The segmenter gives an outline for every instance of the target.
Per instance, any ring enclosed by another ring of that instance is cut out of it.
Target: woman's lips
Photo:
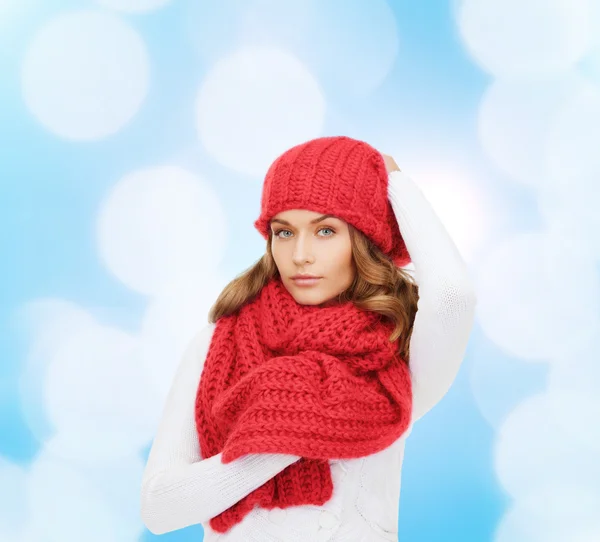
[[[322,278],[309,278],[303,279],[297,278],[299,279],[292,279],[297,286],[311,286],[316,284]]]

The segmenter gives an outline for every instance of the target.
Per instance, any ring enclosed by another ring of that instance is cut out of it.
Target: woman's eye
[[[329,235],[325,235],[325,237],[330,237],[335,232],[332,228],[326,227],[324,227],[319,230],[319,232],[320,232],[324,230],[328,230],[332,232],[333,233]],[[280,229],[281,230],[277,230],[274,235],[279,238],[279,234],[284,232],[288,232],[291,233],[290,230]],[[290,236],[285,236],[281,238],[286,238]]]

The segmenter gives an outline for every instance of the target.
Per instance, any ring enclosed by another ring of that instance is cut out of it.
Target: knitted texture
[[[269,222],[277,213],[292,209],[303,209],[334,215],[351,224],[366,235],[399,267],[410,263],[411,259],[401,235],[397,221],[388,198],[388,174],[383,156],[368,143],[345,136],[328,136],[311,140],[293,147],[282,154],[270,165],[264,180],[261,201],[261,214],[253,224],[266,240],[269,235]]]
[[[394,326],[391,321],[372,311],[361,310],[351,302],[322,307],[297,303],[276,274],[261,290],[258,295],[233,314],[222,317],[216,323],[196,394],[195,417],[202,457],[206,459],[222,451],[222,462],[227,463],[249,453],[277,453],[297,455],[301,458],[231,507],[209,521],[216,532],[225,532],[241,520],[257,505],[267,509],[307,504],[322,505],[331,498],[334,489],[328,458],[355,458],[369,455],[385,449],[401,436],[409,426],[412,408],[412,389],[408,364],[398,355],[398,341],[390,342],[389,338]]]

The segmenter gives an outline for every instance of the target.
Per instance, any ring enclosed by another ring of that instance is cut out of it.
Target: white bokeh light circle
[[[95,0],[96,3],[104,7],[125,12],[133,12],[131,13],[144,12],[154,10],[165,6],[173,0]]]
[[[61,438],[52,450],[57,455],[71,459],[78,457],[83,459],[121,456],[137,452],[151,439],[155,426],[153,406],[156,402],[156,396],[142,361],[139,339],[119,330],[98,325],[94,325],[71,336],[61,344],[48,368],[44,394],[48,416]]]
[[[600,295],[600,282],[594,260],[573,240],[538,232],[512,235],[491,249],[476,270],[478,298],[477,313],[479,322],[485,334],[501,348],[512,355],[534,361],[549,361],[589,337],[596,325]]]
[[[562,73],[581,59],[591,46],[593,29],[590,23],[590,0],[530,0],[526,3],[519,0],[463,0],[456,10],[457,22],[461,36],[469,53],[486,71],[499,78],[541,78]]]
[[[98,240],[101,257],[110,271],[127,286],[142,293],[154,294],[177,277],[197,273],[201,275],[217,268],[225,251],[226,229],[227,224],[219,199],[208,183],[188,171],[176,166],[164,166],[137,171],[126,176],[115,185],[102,204],[98,220]]]
[[[22,88],[26,104],[41,123],[54,134],[73,140],[95,140],[111,135],[126,125],[138,111],[146,96],[149,82],[149,62],[143,41],[129,25],[114,15],[91,11],[78,11],[60,15],[48,22],[35,36],[25,55],[22,68]]]
[[[513,498],[520,498],[544,484],[566,484],[585,487],[600,487],[600,465],[597,460],[598,451],[585,443],[573,438],[572,431],[567,429],[561,419],[556,417],[557,404],[565,404],[564,398],[548,393],[543,393],[531,397],[519,404],[509,415],[499,430],[494,451],[494,462],[498,481]],[[576,402],[576,407],[585,407],[586,401]]]
[[[60,540],[64,542],[97,541],[129,542],[138,539],[144,531],[144,526],[135,510],[139,510],[139,496],[141,461],[133,458],[122,464],[122,468],[115,468],[100,466],[93,470],[83,469],[74,464],[56,457],[47,450],[42,449],[30,466],[27,479],[27,487],[29,506],[31,513],[29,524],[31,534],[44,535],[36,540]],[[130,475],[123,476],[127,471],[134,475],[134,484]]]
[[[25,422],[34,438],[39,442],[44,442],[54,433],[55,428],[48,416],[43,394],[48,368],[60,346],[72,336],[94,324],[94,319],[89,312],[68,301],[55,298],[42,298],[31,300],[17,309],[15,319],[29,346],[19,377],[19,394],[20,408]]]
[[[593,187],[598,187],[597,179],[600,172],[600,152],[598,152],[598,143],[600,139],[600,87],[590,84],[584,84],[579,87],[577,92],[572,93],[557,113],[549,130],[548,143],[546,155],[549,171],[552,176],[553,183],[560,187],[569,188],[572,184],[572,179],[588,179],[594,175],[596,182]]]
[[[516,81],[496,80],[488,88],[481,101],[478,120],[478,130],[481,143],[487,155],[500,169],[509,174],[512,178],[532,187],[544,186],[548,181],[546,173],[546,144],[547,134],[553,119],[569,96],[574,93],[582,81],[576,76],[570,74],[541,81]]]
[[[578,347],[571,350],[558,359],[550,368],[548,375],[548,392],[553,393],[563,390],[580,391],[594,396],[600,389],[600,327],[599,325],[588,341],[582,341]]]
[[[294,145],[318,136],[323,126],[326,104],[320,86],[307,69],[293,56],[284,51],[259,47],[240,50],[220,60],[208,74],[202,84],[196,103],[196,122],[202,144],[217,161],[234,170],[260,178],[264,176],[271,162],[280,154]]]
[[[231,52],[231,43],[249,47],[265,46],[282,49],[294,54],[312,71],[316,74],[321,82],[337,94],[367,95],[380,87],[393,68],[400,48],[400,39],[398,35],[397,18],[386,0],[372,0],[366,3],[362,0],[300,0],[281,2],[274,0],[222,0],[209,11],[200,3],[189,2],[185,25],[188,38],[205,62],[213,62],[220,57]]]
[[[596,533],[600,533],[600,521],[597,516],[600,505],[600,492],[589,487],[580,487],[569,485],[542,485],[516,501],[511,505],[499,523],[494,536],[493,542],[594,542],[600,538],[591,538]]]
[[[558,189],[554,187],[546,187],[538,193],[538,207],[545,228],[551,236],[572,239],[574,243],[582,246],[592,259],[600,261],[600,236],[598,232],[600,228],[600,217],[594,207],[600,204],[600,199],[594,186],[595,180],[591,178],[587,179],[573,177],[570,188]],[[594,298],[589,298],[587,303],[594,303]],[[596,319],[600,318],[599,314]]]
[[[593,449],[600,454],[600,415],[600,398],[598,398],[598,388],[592,393],[577,389],[555,388],[548,392],[549,402],[551,409],[551,416],[562,428],[573,446],[589,449]]]
[[[598,210],[600,206],[600,152],[598,152],[600,137],[600,88],[589,84],[581,87],[563,106],[555,118],[549,130],[547,148],[548,185],[540,192],[540,210],[549,228],[584,241],[596,259],[600,259],[600,214]]]
[[[573,349],[551,366],[548,375],[548,392],[551,397],[558,398],[555,402],[555,417],[572,436],[573,441],[595,448],[600,452],[600,422],[598,424],[600,404],[598,393],[600,389],[600,325],[588,341],[583,341],[578,348]],[[570,396],[574,396],[574,400],[569,400]]]
[[[142,320],[140,335],[143,359],[145,366],[158,394],[157,404],[163,404],[171,387],[174,374],[191,339],[197,332],[208,324],[208,311],[228,282],[222,276],[204,273],[186,277],[181,277],[166,286],[148,305]]]

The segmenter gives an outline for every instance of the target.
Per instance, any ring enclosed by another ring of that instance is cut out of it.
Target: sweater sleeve
[[[476,298],[474,287],[464,262],[457,248],[430,204],[414,181],[402,171],[392,171],[389,175],[389,198],[402,235],[414,266],[414,277],[419,287],[419,301],[410,342],[410,364],[413,386],[413,422],[421,417],[442,399],[454,381],[464,356],[474,321]]]
[[[233,505],[301,457],[285,454],[248,454],[227,464],[221,462],[221,453],[204,460],[201,456],[195,421],[195,398],[203,366],[215,324],[209,324],[196,334],[188,346],[176,371],[150,452],[143,476],[141,491],[141,518],[146,527],[154,534],[161,534],[208,521]]]

